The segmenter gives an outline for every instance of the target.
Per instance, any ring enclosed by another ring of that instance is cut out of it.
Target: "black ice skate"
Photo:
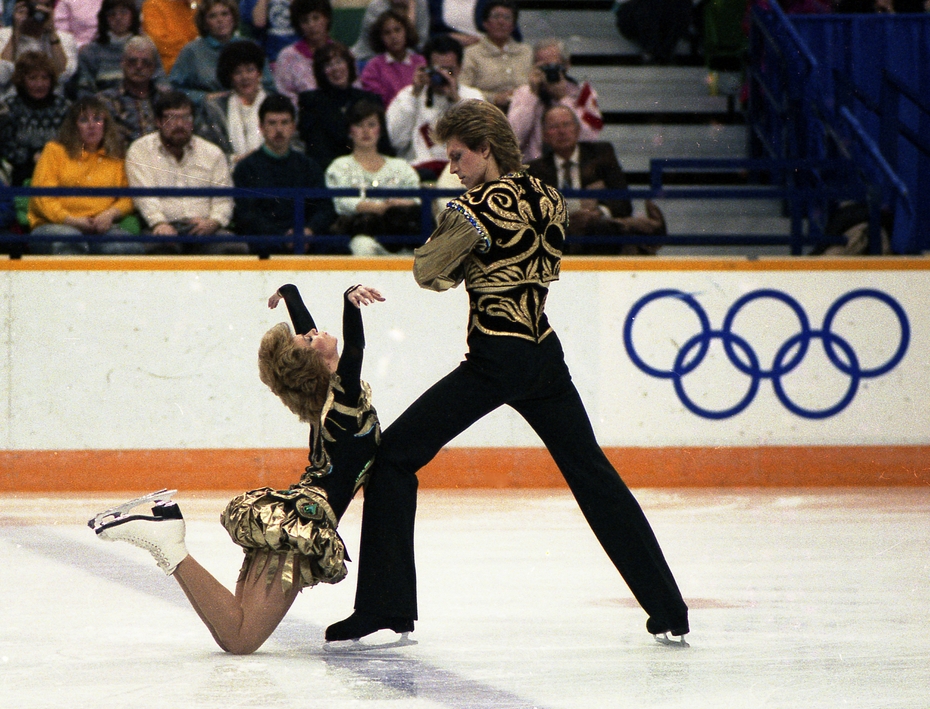
[[[400,647],[417,644],[417,641],[409,638],[409,633],[414,630],[414,621],[408,618],[394,617],[385,617],[357,611],[348,618],[328,627],[325,634],[326,642],[324,647],[327,651],[344,652],[353,652]],[[374,634],[382,630],[390,630],[401,635],[399,639],[387,642],[378,642],[374,638],[362,643],[361,639]]]

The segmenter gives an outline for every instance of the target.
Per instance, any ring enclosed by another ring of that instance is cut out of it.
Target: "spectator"
[[[11,166],[10,181],[13,186],[20,186],[32,176],[38,156],[47,142],[55,138],[69,108],[69,101],[54,91],[57,79],[55,67],[50,57],[43,52],[25,52],[17,59],[12,77],[15,92],[7,97],[0,107],[0,157]]]
[[[692,0],[619,0],[616,10],[616,26],[622,36],[639,45],[643,53],[643,62],[649,64],[670,64],[679,42],[687,36],[692,18]]]
[[[336,157],[350,153],[348,125],[346,121],[346,114],[351,105],[362,99],[369,99],[381,103],[376,95],[352,85],[356,78],[355,62],[348,49],[340,43],[332,42],[319,49],[314,56],[314,73],[319,89],[301,92],[298,98],[298,131],[308,153],[324,170]],[[379,145],[379,152],[394,155],[386,131],[382,130]]]
[[[195,15],[195,20],[200,36],[186,45],[181,51],[170,73],[169,78],[173,88],[184,91],[199,109],[207,98],[214,98],[225,90],[217,76],[217,64],[223,48],[234,38],[239,22],[239,12],[236,0],[205,0],[198,5]],[[265,71],[262,78],[267,90],[273,90],[273,81],[270,72]]]
[[[38,161],[32,181],[33,187],[127,187],[124,165],[125,143],[102,102],[94,97],[86,97],[72,105],[62,125],[56,141],[47,143]],[[89,241],[49,242],[32,242],[29,247],[33,253],[70,254],[143,254],[142,244],[134,242],[99,241],[92,238],[104,234],[129,234],[118,223],[133,211],[132,199],[125,197],[69,197],[42,196],[30,198],[28,216],[33,235],[86,236]]]
[[[133,37],[140,35],[140,14],[135,0],[103,0],[98,16],[99,28],[95,39],[81,48],[78,59],[78,71],[76,75],[77,89],[78,96],[93,95],[105,90],[118,87],[123,77],[123,56],[126,43]],[[156,76],[163,76],[160,60],[157,54]]]
[[[291,22],[300,39],[279,53],[274,72],[277,91],[291,99],[296,105],[301,92],[317,88],[317,83],[313,68],[314,53],[333,41],[329,34],[332,20],[332,8],[329,0],[292,0],[290,8]]]
[[[603,127],[603,121],[596,92],[587,81],[580,85],[568,75],[570,61],[563,42],[557,39],[545,39],[536,44],[534,50],[534,68],[530,74],[528,83],[515,90],[508,112],[508,118],[518,139],[525,161],[535,160],[542,155],[542,116],[545,109],[552,105],[561,104],[570,108],[577,114],[581,127],[580,141],[597,141]]]
[[[383,255],[400,249],[399,245],[389,244],[387,248],[373,237],[381,235],[416,235],[421,231],[419,199],[398,197],[374,198],[366,196],[365,191],[371,188],[420,188],[419,176],[404,160],[383,155],[377,150],[383,123],[383,108],[375,101],[363,100],[354,104],[346,114],[352,148],[351,154],[336,158],[325,171],[326,185],[330,188],[360,188],[360,197],[335,197],[334,202],[338,217],[333,227],[335,233],[345,233],[351,236],[350,249],[354,255]]]
[[[464,47],[468,47],[480,41],[480,29],[484,10],[488,0],[429,0],[430,26],[430,36],[441,34],[450,34]],[[519,28],[515,27],[513,34],[515,40],[521,40]]]
[[[143,135],[158,130],[155,121],[154,104],[159,95],[169,90],[166,84],[156,82],[155,78],[160,59],[156,46],[148,36],[141,35],[130,38],[125,44],[121,61],[123,77],[118,86],[102,91],[99,95],[118,126],[128,145]]]
[[[69,33],[56,30],[53,21],[54,0],[16,0],[13,13],[12,26],[0,28],[0,94],[6,93],[10,86],[16,60],[25,52],[37,51],[48,55],[51,60],[59,90],[64,82],[67,82],[77,69],[77,47],[73,38]]]
[[[579,142],[580,123],[576,114],[571,108],[558,104],[548,108],[543,117],[543,139],[549,151],[541,158],[530,162],[528,172],[545,182],[560,189],[595,189],[623,190],[627,188],[626,180],[611,143],[602,142]],[[628,234],[658,235],[666,233],[665,221],[660,210],[650,200],[646,201],[646,217],[632,217],[632,205],[628,199],[603,201],[568,199],[569,220],[567,236],[604,236]],[[605,253],[629,255],[655,254],[659,247],[655,245],[615,244],[573,244],[566,242],[567,253]]]
[[[261,84],[262,73],[265,63],[265,55],[261,47],[249,40],[235,40],[226,45],[220,54],[216,69],[218,81],[223,88],[231,91],[205,101],[196,134],[218,145],[234,163],[263,144],[259,116],[259,108],[266,95]]]
[[[296,41],[298,37],[291,22],[290,8],[291,0],[241,0],[240,9],[243,22],[251,30],[252,34],[262,46],[268,59],[273,65],[282,49]]]
[[[170,73],[177,58],[183,47],[198,37],[197,27],[194,18],[195,11],[189,0],[145,0],[142,4],[142,32],[152,39],[158,49],[164,72]]]
[[[430,26],[429,5],[427,0],[372,0],[366,7],[361,23],[359,38],[351,49],[353,55],[361,63],[366,62],[378,53],[370,41],[370,30],[380,16],[388,10],[393,10],[404,16],[411,27],[413,27],[418,38],[417,42],[424,40],[430,35]],[[415,43],[410,46],[415,48],[419,45]]]
[[[529,46],[512,38],[518,15],[517,5],[511,0],[490,0],[483,8],[481,19],[484,33],[478,42],[465,50],[461,77],[464,84],[476,87],[484,93],[486,100],[494,103],[506,113],[514,91],[518,86],[527,83],[533,64],[533,52]]]
[[[272,94],[263,101],[259,109],[260,126],[264,141],[262,148],[246,156],[234,167],[233,180],[237,188],[325,188],[324,172],[318,163],[292,148],[292,141],[296,133],[296,110],[288,98],[279,94]],[[254,197],[240,197],[235,200],[234,220],[238,234],[249,235],[282,234],[286,236],[294,236],[294,200]],[[310,237],[326,232],[336,217],[330,198],[306,199],[304,235]],[[283,243],[275,246],[260,244],[252,247],[253,252],[266,256],[272,252],[293,252],[293,247]]]
[[[79,49],[94,40],[98,29],[98,15],[101,5],[101,0],[57,0],[54,12],[54,23],[57,30],[70,33],[74,37],[76,44]]]
[[[459,80],[463,50],[458,41],[448,35],[440,35],[429,40],[424,48],[429,71],[420,68],[414,76],[413,84],[401,90],[389,106],[387,112],[387,127],[391,143],[397,151],[398,155],[414,166],[424,180],[434,180],[447,162],[445,147],[432,139],[432,131],[440,115],[450,106],[463,99],[476,98],[480,99],[484,96],[478,89],[462,85]]]
[[[232,184],[227,158],[218,147],[193,134],[193,103],[183,92],[169,91],[159,97],[155,104],[155,115],[158,131],[141,137],[130,146],[126,156],[126,172],[131,187],[229,188]],[[226,229],[232,215],[233,200],[226,196],[201,197],[139,197],[133,201],[153,234],[165,240],[151,251],[158,253],[175,253],[244,254],[248,252],[246,244],[215,241],[202,246],[172,243],[171,237],[180,235],[207,236],[230,234]]]
[[[384,106],[388,107],[393,99],[400,90],[412,84],[414,76],[418,68],[425,66],[426,61],[423,56],[413,51],[419,41],[415,30],[406,16],[394,10],[388,10],[381,14],[370,30],[370,45],[379,53],[365,64],[360,77],[362,88],[378,95],[381,99]]]

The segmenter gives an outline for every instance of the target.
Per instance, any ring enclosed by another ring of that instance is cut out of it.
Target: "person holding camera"
[[[391,102],[387,110],[386,119],[389,138],[399,157],[403,158],[416,169],[424,181],[434,180],[441,172],[447,161],[444,147],[433,139],[432,131],[441,114],[448,108],[464,99],[483,99],[482,92],[476,88],[460,84],[458,79],[461,69],[463,49],[460,43],[449,35],[437,35],[428,41],[423,51],[427,64],[415,72],[412,84],[401,90]]]
[[[78,55],[77,45],[72,35],[66,32],[56,30],[53,19],[55,0],[17,0],[14,7],[11,27],[0,28],[0,93],[4,93],[9,89],[16,59],[27,51],[37,51],[49,55],[55,68],[59,87],[64,83],[76,72]]]
[[[580,84],[567,74],[570,67],[568,54],[562,41],[555,38],[541,40],[534,47],[534,67],[530,74],[528,83],[518,87],[515,91],[507,114],[508,120],[513,128],[526,161],[536,160],[542,156],[543,141],[542,118],[545,111],[551,106],[562,105],[572,110],[577,117],[581,128],[580,141],[597,141],[604,125],[596,91],[587,81]]]

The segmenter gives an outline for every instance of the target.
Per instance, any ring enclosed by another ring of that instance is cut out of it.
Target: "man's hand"
[[[155,225],[152,229],[152,234],[159,236],[173,236],[177,235],[176,229],[168,222],[163,222]]]
[[[191,226],[189,233],[192,235],[213,235],[220,227],[220,223],[211,218],[193,217],[189,219]]]
[[[269,309],[275,309],[282,298],[281,294],[277,291],[269,297],[268,304]]]
[[[622,225],[627,233],[650,235],[660,235],[666,233],[666,224],[661,210],[650,200],[646,200],[645,204],[646,210],[646,216],[640,216],[620,218],[616,218],[614,221]]]

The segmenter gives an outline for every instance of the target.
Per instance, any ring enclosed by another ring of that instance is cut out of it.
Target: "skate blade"
[[[166,488],[134,499],[115,507],[100,513],[88,521],[88,526],[95,531],[101,527],[111,523],[122,517],[129,511],[138,506],[148,503],[157,503],[169,500],[178,490],[169,490]]]
[[[679,638],[675,640],[671,638],[668,633],[654,635],[654,639],[660,644],[669,647],[680,649],[689,648],[690,646],[685,639],[685,635],[679,636],[673,636]]]
[[[365,638],[345,641],[331,641],[325,642],[323,648],[325,652],[337,654],[351,654],[382,650],[386,650],[410,646],[419,644],[417,640],[409,638],[409,632],[401,633],[401,637],[394,641],[381,643],[371,642],[366,642]]]

